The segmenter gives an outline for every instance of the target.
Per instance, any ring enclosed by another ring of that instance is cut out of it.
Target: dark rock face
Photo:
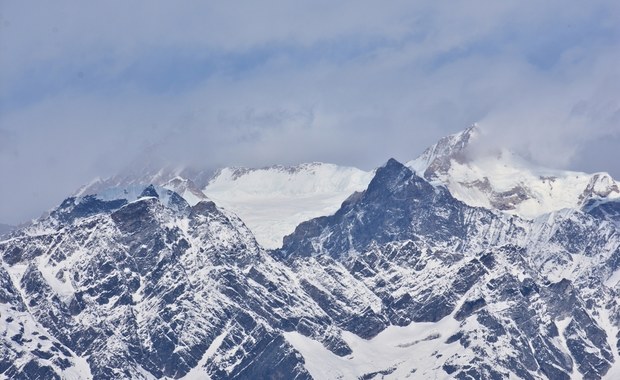
[[[99,379],[144,378],[146,373],[156,377],[179,378],[197,366],[210,347],[213,358],[205,357],[201,365],[213,378],[310,378],[301,356],[282,336],[281,331],[292,331],[304,319],[306,334],[329,339],[335,350],[342,350],[337,331],[324,334],[332,321],[308,297],[301,288],[291,285],[290,269],[274,261],[259,248],[251,234],[236,217],[223,213],[211,202],[201,202],[192,208],[177,194],[158,194],[155,188],[148,186],[136,201],[102,201],[93,196],[68,200],[35,228],[49,228],[53,233],[33,235],[26,229],[12,241],[3,242],[1,252],[7,265],[28,265],[18,279],[26,303],[16,303],[18,310],[28,313],[65,346],[86,359],[93,377]],[[35,369],[45,378],[64,376],[60,368],[28,365],[5,373],[34,373]],[[9,277],[2,278],[10,286],[1,287],[0,302],[22,301]],[[211,347],[220,334],[224,340]],[[46,352],[33,351],[44,357]]]
[[[253,319],[250,315],[246,315],[242,313],[236,316],[230,327],[232,332],[227,336],[222,343],[221,349],[235,354],[229,360],[229,364],[241,359],[241,363],[235,366],[233,370],[229,372],[212,362],[208,364],[212,378],[218,379],[227,379],[231,378],[248,379],[264,378],[269,379],[310,379],[310,376],[303,366],[303,357],[292,348],[280,333],[269,328]],[[253,339],[246,339],[249,335]],[[247,355],[250,351],[253,355]]]
[[[583,210],[596,218],[603,220],[607,220],[615,223],[620,226],[620,200],[611,200],[603,202],[596,200],[591,199],[583,206]]]
[[[59,222],[66,223],[71,223],[78,218],[83,218],[103,212],[109,212],[118,209],[128,202],[124,199],[110,201],[101,200],[92,195],[89,195],[78,201],[74,197],[66,199],[53,213],[53,215]]]
[[[464,205],[443,188],[433,186],[393,159],[380,169],[366,191],[352,195],[336,214],[302,223],[278,251],[268,252],[260,248],[242,221],[206,200],[191,206],[177,193],[151,186],[141,189],[135,199],[104,200],[95,195],[68,199],[48,216],[0,241],[0,317],[10,328],[0,343],[0,369],[0,374],[12,377],[121,379],[125,378],[180,378],[191,372],[217,379],[310,379],[317,364],[291,336],[299,336],[319,344],[332,360],[355,361],[360,340],[373,345],[385,333],[409,326],[441,329],[402,345],[399,349],[435,344],[421,363],[413,364],[387,356],[387,363],[355,375],[361,378],[403,378],[406,373],[415,379],[448,375],[452,378],[504,379],[510,376],[525,379],[569,379],[577,374],[588,379],[601,379],[614,363],[614,340],[607,326],[620,326],[620,314],[613,274],[620,266],[620,238],[610,221],[577,211],[559,213],[531,222]],[[85,364],[87,372],[77,371]]]
[[[9,273],[0,265],[0,326],[0,374],[7,378],[24,379],[61,379],[59,373],[76,365],[75,356],[63,345],[53,338],[47,336],[45,331],[37,323],[28,312],[28,307],[24,304],[18,289],[13,285]]]
[[[456,378],[504,378],[509,372],[520,378],[569,378],[576,370],[585,377],[602,378],[614,361],[601,320],[593,310],[592,288],[608,289],[601,282],[606,279],[607,262],[617,256],[618,239],[614,230],[579,212],[559,214],[549,221],[530,223],[469,207],[454,199],[443,189],[434,188],[398,162],[391,160],[378,173],[366,191],[348,200],[335,215],[302,223],[293,234],[284,239],[284,246],[278,253],[282,258],[332,256],[381,299],[383,313],[391,325],[406,325],[412,322],[437,322],[450,315],[467,327],[472,319],[478,323],[475,329],[463,329],[448,338],[448,343],[458,342],[477,357],[475,366],[463,354],[447,358],[444,370]],[[585,255],[595,258],[589,267],[590,277],[574,276],[579,286],[566,279],[554,283],[545,278],[559,268],[570,268],[574,259]],[[560,332],[554,321],[570,321]],[[557,345],[559,334],[566,343]],[[578,344],[571,339],[580,336]],[[507,304],[498,311],[498,304]],[[513,273],[521,273],[522,280]]]
[[[469,223],[469,218],[476,218],[488,225],[495,218],[491,212],[480,209],[474,209],[453,198],[445,188],[434,187],[397,161],[391,159],[386,165],[379,169],[365,192],[345,202],[340,210],[332,216],[319,218],[300,224],[294,234],[284,238],[284,245],[280,252],[285,257],[292,255],[310,255],[318,253],[327,253],[337,258],[352,251],[362,252],[368,249],[372,242],[380,245],[396,241],[426,239],[443,242],[448,245],[462,243],[469,235],[483,232],[476,229],[480,226]],[[322,250],[316,253],[317,245]]]

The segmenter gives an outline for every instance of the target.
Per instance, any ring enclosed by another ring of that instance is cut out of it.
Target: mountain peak
[[[408,163],[408,166],[415,170],[420,176],[424,176],[425,178],[434,177],[434,173],[446,169],[452,159],[459,161],[466,161],[466,150],[470,145],[481,133],[480,127],[476,124],[473,124],[461,132],[443,137],[436,143],[428,148],[415,160]]]
[[[446,186],[456,198],[470,205],[503,211],[529,219],[565,208],[579,209],[591,199],[611,199],[620,198],[620,189],[616,181],[605,173],[590,174],[577,172],[547,169],[536,165],[502,146],[494,147],[495,154],[486,153],[471,145],[478,141],[483,133],[477,125],[473,125],[463,131],[443,138],[427,149],[416,159],[407,163],[410,168],[429,181]]]
[[[393,188],[403,181],[406,178],[413,177],[418,180],[426,182],[414,173],[410,168],[393,158],[390,158],[383,166],[377,169],[375,175],[367,187],[369,191],[377,187],[377,186]]]
[[[405,167],[404,165],[395,159],[394,158],[390,158],[386,163],[385,165],[381,167],[378,171],[379,171],[383,169],[391,170],[392,169],[400,169]]]
[[[145,188],[140,195],[140,198],[145,197],[152,197],[159,198],[159,194],[157,192],[155,188],[151,183],[150,185]]]
[[[407,175],[413,175],[412,171],[404,165],[393,158],[390,158],[382,167],[378,168],[373,178],[368,186],[368,191],[371,191],[377,188],[390,187],[394,187]]]
[[[389,158],[385,165],[385,166],[392,165],[404,166],[399,162],[399,161],[394,158]]]

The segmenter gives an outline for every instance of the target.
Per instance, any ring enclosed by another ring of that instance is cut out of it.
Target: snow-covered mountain
[[[607,173],[586,174],[586,173],[548,169],[536,166],[508,150],[499,148],[491,150],[476,149],[476,145],[483,132],[475,125],[461,132],[441,139],[422,153],[418,158],[406,164],[429,181],[446,186],[455,197],[470,205],[499,210],[531,219],[544,214],[566,208],[578,209],[583,207],[593,200],[607,200],[620,199],[620,185]]]
[[[54,337],[75,352],[75,358],[87,363],[93,377],[99,379],[140,379],[189,377],[234,378],[260,378],[266,371],[281,372],[295,378],[308,378],[307,373],[291,346],[283,339],[280,329],[297,329],[322,341],[331,337],[327,316],[303,291],[288,268],[272,259],[259,247],[251,233],[236,216],[220,210],[210,201],[202,201],[191,207],[179,194],[149,186],[135,197],[132,190],[118,192],[129,197],[109,200],[109,195],[68,198],[47,217],[16,233],[0,244],[3,264],[25,305],[24,311],[41,325],[45,335]],[[47,371],[54,371],[48,360],[39,359],[36,363]],[[25,377],[25,366],[14,370]],[[14,340],[7,332],[2,341]],[[49,378],[41,371],[36,378]],[[7,315],[2,318],[13,319],[15,313]]]
[[[183,197],[190,205],[194,205],[199,202],[207,199],[201,188],[200,183],[205,183],[205,177],[212,175],[205,171],[198,171],[181,168],[162,168],[154,171],[146,171],[140,174],[128,173],[118,175],[103,179],[97,178],[81,188],[73,195],[79,197],[96,194],[100,196],[106,192],[125,191],[128,189],[134,189],[143,188],[149,185],[155,185],[175,192]]]
[[[345,199],[355,192],[364,190],[374,174],[355,168],[322,163],[311,163],[292,167],[277,166],[258,169],[236,168],[226,168],[218,171],[202,191],[218,205],[232,211],[240,217],[253,232],[257,239],[264,247],[272,249],[281,247],[283,237],[292,233],[297,225],[304,221],[317,217],[334,213]]]
[[[473,154],[479,129],[473,128],[443,139],[407,165],[391,160],[373,172],[320,163],[258,169],[227,168],[216,171],[161,170],[94,181],[39,219],[0,238],[0,378],[134,379],[334,379],[454,379],[615,379],[620,377],[620,200],[617,183],[607,175],[554,171],[535,167],[511,153]]]
[[[319,260],[326,255],[340,262],[369,289],[382,298],[382,309],[392,325],[368,342],[345,334],[354,349],[350,357],[337,358],[309,340],[294,336],[293,344],[306,358],[308,367],[317,378],[336,378],[342,373],[347,378],[462,378],[489,379],[511,378],[538,379],[598,378],[607,373],[611,379],[618,375],[618,266],[620,237],[612,225],[576,210],[565,210],[531,221],[466,206],[441,188],[434,187],[397,162],[391,161],[377,173],[365,192],[349,200],[336,214],[303,223],[285,241],[280,254],[295,261],[305,261],[299,256]],[[330,289],[327,281],[320,289]],[[321,281],[323,274],[311,278]],[[299,270],[300,277],[307,271]]]
[[[59,379],[63,378],[78,379],[85,379],[92,378],[89,367],[85,360],[74,353],[50,334],[46,330],[33,316],[22,298],[19,288],[15,287],[9,274],[3,264],[0,269],[0,377],[12,379]]]
[[[272,249],[281,247],[283,237],[293,232],[298,223],[317,217],[334,213],[348,196],[357,191],[362,191],[369,183],[374,173],[355,168],[323,163],[309,163],[295,166],[274,166],[256,169],[252,168],[233,167],[220,169],[213,173],[207,171],[180,169],[163,169],[138,175],[121,175],[102,180],[98,179],[80,189],[75,195],[98,194],[109,189],[145,186],[152,184],[177,192],[192,206],[202,200],[212,199],[219,206],[231,211],[238,215],[250,229],[263,247]]]
[[[220,206],[237,214],[250,229],[263,247],[273,249],[281,247],[283,237],[293,232],[298,224],[309,219],[334,213],[345,199],[355,192],[365,189],[375,172],[323,163],[310,163],[293,166],[277,166],[258,168],[228,167],[216,171],[181,168],[167,168],[135,173],[127,173],[106,179],[97,179],[78,191],[77,196],[100,193],[110,188],[143,187],[153,184],[177,192],[192,206],[200,201],[210,199]],[[490,150],[480,149],[481,129],[474,125],[461,132],[443,138],[427,149],[417,159],[407,162],[408,166],[433,184],[446,186],[453,196],[469,205],[496,210],[529,219],[566,208],[586,210],[606,202],[620,201],[620,185],[607,173],[590,174],[578,172],[548,169],[534,165],[511,151],[499,148]]]
[[[23,339],[11,338],[15,327],[3,334],[2,344],[11,350],[11,372],[2,372],[5,376],[113,378],[211,378],[215,379],[328,378],[521,378],[525,379],[612,378],[620,372],[619,341],[620,237],[615,226],[606,219],[577,210],[564,210],[530,220],[468,205],[454,198],[445,188],[435,186],[392,159],[376,172],[366,189],[349,197],[334,214],[301,223],[277,251],[265,251],[238,217],[207,200],[191,205],[175,192],[157,186],[118,188],[97,194],[69,198],[47,216],[0,241],[3,277],[10,295],[0,298],[3,322],[20,320],[31,333]],[[31,355],[37,333],[49,337],[52,344],[40,355]]]

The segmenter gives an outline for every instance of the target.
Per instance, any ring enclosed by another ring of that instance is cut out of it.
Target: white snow
[[[90,366],[85,358],[77,355],[73,352],[73,362],[74,366],[68,368],[63,371],[66,379],[92,379],[93,377],[90,368]]]
[[[327,350],[322,344],[296,332],[288,332],[284,333],[285,338],[302,354],[306,363],[305,366],[313,377],[319,379],[356,379],[365,374],[382,371],[386,371],[381,378],[388,379],[403,379],[407,378],[418,379],[426,378],[449,379],[450,375],[441,370],[444,360],[440,360],[439,352],[444,358],[453,354],[463,353],[463,349],[458,343],[446,344],[445,340],[459,330],[459,322],[449,316],[436,323],[413,323],[405,327],[390,326],[372,339],[366,340],[348,332],[343,332],[343,338],[351,348],[353,353],[344,357],[340,357]]]
[[[207,363],[210,358],[215,354],[223,342],[226,336],[229,332],[229,324],[222,332],[221,334],[216,337],[208,348],[203,356],[197,365],[187,374],[181,379],[186,380],[207,380],[211,377],[204,371],[204,367]]]
[[[620,281],[620,269],[617,270],[612,273],[612,274],[604,283],[607,287],[614,288]]]
[[[46,282],[59,297],[63,301],[68,303],[72,298],[75,293],[75,290],[72,285],[70,281],[62,274],[58,279],[57,274],[59,273],[59,269],[52,266],[48,263],[44,263],[46,257],[42,256],[39,259],[38,268]]]
[[[312,163],[290,168],[280,166],[260,169],[241,169],[227,168],[220,171],[209,183],[203,192],[219,206],[230,210],[239,216],[255,235],[258,242],[266,248],[277,248],[281,246],[283,237],[293,232],[296,226],[302,222],[320,216],[329,215],[337,211],[343,201],[356,191],[364,191],[374,174],[356,168],[320,163]]]
[[[293,232],[297,225],[312,218],[333,214],[347,197],[357,191],[364,191],[375,172],[324,163],[307,163],[292,167],[276,166],[258,169],[242,168],[226,168],[219,170],[203,189],[195,184],[203,182],[204,172],[192,173],[179,169],[154,172],[141,176],[115,177],[105,180],[97,179],[80,190],[78,196],[96,192],[99,198],[107,200],[123,198],[134,201],[148,184],[154,184],[164,203],[168,200],[163,188],[177,192],[192,206],[201,201],[210,198],[218,205],[237,214],[254,234],[258,242],[265,248],[279,248],[283,237]],[[436,171],[432,182],[437,185],[445,185],[456,198],[472,206],[496,209],[499,202],[505,212],[529,219],[566,208],[581,208],[587,199],[620,199],[620,185],[606,173],[591,174],[542,168],[531,163],[507,150],[472,154],[468,148],[484,134],[477,125],[463,131],[444,138],[406,165],[421,175],[437,160],[448,158],[449,165]],[[511,206],[510,193],[526,194],[526,199],[515,199]]]
[[[435,145],[407,165],[422,177],[435,159],[442,159],[442,153],[449,162],[449,166],[434,171],[434,178],[426,178],[437,184],[446,185],[454,197],[472,206],[494,209],[493,203],[499,199],[505,201],[509,200],[509,193],[517,190],[526,194],[527,199],[514,201],[514,208],[502,210],[527,219],[533,219],[541,215],[566,208],[580,209],[588,199],[613,199],[620,198],[620,186],[608,173],[598,173],[590,174],[579,172],[547,169],[527,161],[511,151],[504,149],[492,152],[472,153],[467,150],[467,146],[457,146],[452,149],[440,149]],[[478,128],[472,133],[469,129],[443,141],[455,144],[464,133],[471,133],[471,140],[476,141],[480,134]]]
[[[610,347],[612,347],[612,352],[614,357],[614,361],[611,365],[611,367],[603,378],[609,380],[615,380],[620,379],[620,355],[617,349],[613,349],[616,345],[616,337],[618,333],[619,328],[611,322],[613,319],[610,314],[609,310],[603,308],[600,312],[601,314],[599,322],[607,334],[607,341]]]

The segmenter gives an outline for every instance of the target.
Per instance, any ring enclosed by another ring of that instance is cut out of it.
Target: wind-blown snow
[[[620,185],[606,172],[590,174],[579,172],[547,169],[530,163],[513,152],[503,149],[498,149],[492,152],[472,152],[482,133],[478,126],[472,126],[464,131],[444,138],[429,148],[417,158],[407,163],[410,168],[433,183],[447,186],[454,197],[472,206],[496,209],[528,219],[533,219],[544,214],[567,208],[580,209],[588,200],[620,198]]]

